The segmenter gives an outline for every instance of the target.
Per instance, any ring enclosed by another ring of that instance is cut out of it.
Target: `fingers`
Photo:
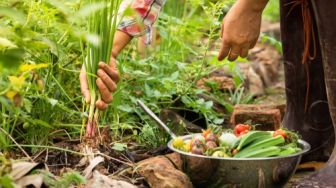
[[[115,61],[112,61],[112,59],[109,65],[108,65],[102,62],[99,63],[99,68],[103,70],[107,73],[110,78],[113,78],[111,79],[115,82],[118,82],[120,78],[119,77],[118,69],[117,69]]]
[[[226,57],[227,57],[230,51],[230,46],[231,46],[229,42],[224,38],[224,24],[225,20],[223,20],[221,30],[222,44],[219,52],[218,59],[220,61],[224,59]]]
[[[106,110],[108,108],[108,104],[101,100],[98,100],[96,103],[96,107],[100,110]]]
[[[79,78],[80,80],[80,85],[82,94],[84,97],[86,103],[90,103],[90,92],[88,86],[86,72],[84,65],[81,70]]]
[[[224,43],[221,45],[220,51],[218,56],[218,60],[220,61],[224,59],[226,57],[227,57],[230,51],[230,45],[226,43],[222,42]]]
[[[96,81],[97,86],[101,95],[102,100],[106,103],[108,103],[112,102],[113,96],[112,98],[112,94],[111,92],[108,88],[104,83],[101,78],[98,78]]]
[[[237,59],[240,54],[241,50],[240,46],[236,46],[238,45],[232,47],[229,55],[228,58],[229,61],[233,61]]]
[[[226,56],[227,57],[229,61],[233,61],[237,59],[239,56],[243,58],[246,58],[248,56],[248,52],[250,48],[246,46],[241,47],[237,45],[234,46],[230,48],[229,46],[223,46],[221,47],[220,52],[218,58],[219,61],[223,60]]]
[[[120,80],[119,75],[115,59],[111,58],[110,64],[108,65],[102,62],[99,63],[99,68],[97,72],[98,79],[96,81],[97,86],[101,95],[102,100],[98,100],[96,103],[96,107],[101,110],[103,110],[107,109],[109,103],[111,103],[113,98],[112,95],[113,92],[116,91],[117,87],[116,83]]]
[[[248,46],[244,46],[241,50],[241,54],[239,55],[243,58],[246,58],[248,55],[249,47]]]
[[[98,77],[103,81],[105,85],[109,90],[110,92],[114,92],[115,91],[117,86],[116,85],[114,81],[112,79],[106,72],[101,69],[100,68],[97,72]]]

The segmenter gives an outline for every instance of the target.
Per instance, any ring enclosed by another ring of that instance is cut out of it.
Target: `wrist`
[[[241,3],[248,9],[249,9],[255,12],[262,13],[262,12],[266,6],[269,0],[237,0]]]

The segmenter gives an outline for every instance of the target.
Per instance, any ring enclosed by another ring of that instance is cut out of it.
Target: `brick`
[[[259,125],[255,127],[258,130],[274,130],[278,129],[281,125],[282,115],[283,112],[284,114],[284,109],[283,105],[236,105],[232,114],[230,122],[231,122],[232,127],[233,127],[238,124],[248,122],[246,121],[251,121],[252,126],[253,125]]]

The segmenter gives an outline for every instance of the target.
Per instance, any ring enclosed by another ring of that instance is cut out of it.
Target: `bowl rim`
[[[303,150],[299,152],[291,155],[285,156],[268,157],[258,158],[230,158],[216,157],[201,155],[190,153],[185,152],[177,149],[172,146],[173,140],[175,139],[171,139],[168,143],[167,145],[169,149],[175,152],[188,156],[192,157],[196,157],[210,159],[224,160],[231,161],[242,161],[261,160],[272,160],[289,158],[296,157],[300,156],[307,152],[311,149],[311,147],[309,143],[301,139],[297,140],[300,145],[302,149]],[[178,136],[184,140],[190,139],[195,136],[200,135],[202,135],[200,133],[196,133],[196,134],[187,135],[183,136]]]

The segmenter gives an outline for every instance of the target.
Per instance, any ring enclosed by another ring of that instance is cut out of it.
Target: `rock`
[[[174,163],[174,166],[179,170],[183,170],[183,162],[181,158],[181,155],[179,153],[175,153],[175,152],[170,154],[164,155],[168,158],[169,158],[172,163]]]
[[[282,114],[284,113],[284,105],[277,105],[279,106],[273,105],[236,105],[234,109],[234,111],[231,117],[231,123],[233,128],[236,124],[245,123],[251,120],[251,124],[252,124],[260,125],[255,127],[259,130],[275,130],[281,127]]]
[[[171,161],[168,157],[160,156],[156,157],[155,157],[148,159],[147,159],[138,163],[135,168],[138,173],[145,178],[149,185],[154,188],[175,188],[180,187],[187,188],[191,188],[193,187],[188,176],[181,171],[175,168],[174,164]]]

